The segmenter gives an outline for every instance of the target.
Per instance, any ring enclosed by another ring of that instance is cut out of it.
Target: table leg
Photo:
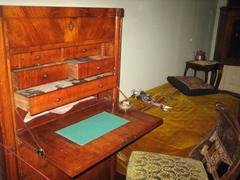
[[[185,68],[184,75],[185,76],[186,76],[188,69],[187,65]]]
[[[196,77],[196,75],[197,71],[195,69],[194,71],[194,77]]]
[[[216,74],[217,74],[216,70],[215,70],[211,72],[210,83],[213,87],[216,80]]]
[[[208,80],[208,72],[205,72],[205,82],[209,81]]]

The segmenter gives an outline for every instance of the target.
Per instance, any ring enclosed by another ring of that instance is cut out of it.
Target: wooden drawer
[[[53,63],[62,61],[61,58],[61,50],[59,49],[52,49],[54,50],[38,51],[30,53],[24,53],[12,55],[10,59],[11,61],[11,68],[14,69],[22,68],[27,67],[39,65]]]
[[[72,47],[64,48],[63,57],[65,59],[74,59],[84,57],[98,55],[101,53],[101,45],[99,44],[93,44],[95,45],[80,46],[76,46]]]
[[[19,90],[47,83],[60,80],[67,79],[68,75],[67,70],[67,64],[65,63],[61,64],[55,64],[53,65],[36,67],[21,69],[13,71],[14,87],[17,90]]]
[[[60,89],[54,91],[39,95],[30,97],[29,98],[24,96],[17,93],[15,93],[15,98],[16,106],[26,111],[29,111],[31,115],[32,115],[51,109],[58,107],[77,100],[88,96],[94,95],[98,93],[112,88],[116,86],[117,85],[116,78],[115,76],[109,76],[95,80],[78,84],[68,87]]]
[[[107,59],[103,60],[95,60],[91,62],[83,63],[82,63],[79,61],[73,61],[68,63],[69,68],[68,69],[68,74],[69,78],[80,79],[87,77],[96,75],[107,72],[112,72],[114,68],[114,61],[111,59]]]

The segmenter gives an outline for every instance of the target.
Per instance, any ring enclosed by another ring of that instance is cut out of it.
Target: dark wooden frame
[[[239,66],[240,64],[240,58],[230,58],[229,55],[228,55],[231,43],[230,43],[232,32],[233,34],[233,25],[234,19],[238,19],[239,22],[240,20],[240,8],[230,7],[222,7],[220,10],[220,16],[219,20],[217,37],[216,41],[214,57],[214,60],[219,61],[224,64],[227,65],[235,65]]]

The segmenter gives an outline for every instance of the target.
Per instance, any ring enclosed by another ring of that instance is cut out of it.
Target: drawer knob
[[[40,55],[36,55],[35,58],[37,60],[41,59],[41,56]]]
[[[87,49],[82,49],[83,54],[84,53],[87,52]]]
[[[48,78],[48,74],[44,74],[41,76],[45,79]]]
[[[56,98],[56,102],[60,102],[61,100],[61,98]]]
[[[99,84],[98,86],[99,88],[103,88],[103,84]]]
[[[97,66],[96,69],[99,70],[101,69],[101,66]]]

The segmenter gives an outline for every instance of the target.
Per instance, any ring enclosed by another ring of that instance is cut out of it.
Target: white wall
[[[207,52],[207,58],[210,54],[213,28],[217,4],[217,0],[100,0],[44,0],[38,1],[30,0],[26,1],[18,0],[0,0],[0,4],[5,5],[28,5],[51,6],[66,6],[99,7],[121,7],[125,9],[125,14],[123,28],[122,55],[121,78],[120,88],[129,96],[133,88],[138,89],[140,88],[144,90],[161,84],[165,82],[168,75],[182,75],[185,67],[185,62],[192,59],[196,50],[200,49]]]

